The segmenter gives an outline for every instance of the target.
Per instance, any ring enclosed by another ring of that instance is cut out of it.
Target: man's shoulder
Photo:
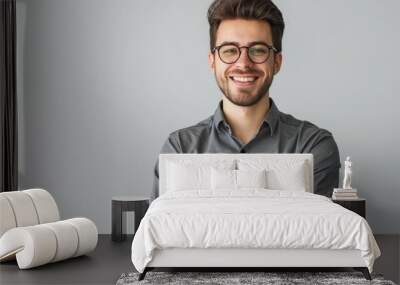
[[[285,137],[296,137],[296,148],[298,152],[303,153],[315,153],[319,155],[322,153],[338,153],[338,147],[333,135],[330,131],[315,124],[307,120],[298,119],[292,115],[280,112],[280,117],[281,131],[285,132]]]
[[[284,128],[288,130],[296,133],[300,136],[306,137],[313,136],[332,136],[331,132],[324,128],[322,128],[315,124],[307,120],[303,120],[295,117],[292,115],[286,113],[280,112],[280,122]]]
[[[196,124],[181,128],[171,132],[170,135],[174,137],[178,136],[178,137],[190,135],[199,135],[210,128],[211,127],[212,119],[213,116],[210,116],[205,119],[197,123]]]

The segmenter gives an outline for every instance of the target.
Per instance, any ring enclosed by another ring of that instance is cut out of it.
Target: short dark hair
[[[253,20],[260,20],[268,22],[270,24],[272,31],[272,38],[274,47],[280,52],[282,51],[282,40],[284,28],[285,26],[282,14],[278,7],[270,0],[215,0],[209,7],[207,15],[210,26],[210,50],[214,49],[216,42],[216,36],[219,25],[223,20],[239,18]]]

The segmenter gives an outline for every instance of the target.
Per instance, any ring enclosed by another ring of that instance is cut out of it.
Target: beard
[[[217,77],[216,73],[215,76],[218,86],[221,91],[229,101],[233,104],[238,106],[247,107],[255,105],[265,96],[267,96],[268,93],[273,81],[273,75],[270,77],[265,79],[261,86],[256,89],[249,90],[245,88],[241,88],[240,90],[231,90],[229,83],[229,77],[227,76],[222,79]],[[255,72],[247,71],[249,73],[253,73]],[[245,74],[246,72],[241,71]],[[259,80],[260,78],[256,79]]]

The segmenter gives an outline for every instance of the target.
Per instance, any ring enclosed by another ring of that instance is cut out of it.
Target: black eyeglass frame
[[[234,43],[225,43],[223,44],[222,44],[213,48],[212,51],[213,55],[217,51],[220,60],[226,64],[233,64],[237,62],[240,59],[242,51],[242,48],[246,48],[247,50],[247,55],[250,61],[256,64],[261,64],[265,62],[269,59],[271,54],[270,51],[271,50],[276,53],[279,51],[273,46],[269,45],[265,43],[255,43],[249,46],[240,46]],[[250,57],[249,52],[250,48],[256,45],[262,45],[268,48],[269,52],[268,56],[264,61],[260,62],[256,62]],[[231,62],[225,62],[222,58],[220,54],[220,51],[221,47],[228,46],[230,45],[235,46],[237,47],[239,51],[239,55],[235,61]]]

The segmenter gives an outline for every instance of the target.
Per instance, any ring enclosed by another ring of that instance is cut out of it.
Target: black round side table
[[[135,211],[135,232],[138,228],[141,220],[144,216],[149,206],[149,197],[141,196],[116,196],[112,198],[112,241],[122,241],[126,239],[126,235],[122,231],[122,218],[123,212],[130,211]]]

